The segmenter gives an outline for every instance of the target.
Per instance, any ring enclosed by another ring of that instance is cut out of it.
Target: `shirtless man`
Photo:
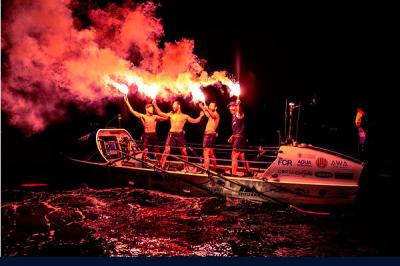
[[[167,119],[158,115],[154,115],[154,108],[152,104],[146,104],[145,108],[146,110],[146,114],[139,113],[132,108],[127,97],[123,97],[131,113],[135,116],[140,119],[143,124],[144,128],[143,140],[144,144],[143,156],[143,160],[147,160],[148,146],[152,146],[153,150],[156,154],[157,161],[159,159],[159,155],[160,151],[158,138],[156,132],[156,126],[158,121],[166,121]]]
[[[216,130],[219,124],[220,117],[217,111],[217,106],[215,101],[211,101],[208,107],[200,103],[200,106],[208,118],[208,121],[205,129],[203,141],[204,168],[209,169],[210,161],[210,157],[213,164],[214,169],[218,168],[217,167],[216,158],[214,154],[214,149],[215,141],[217,134]]]
[[[244,114],[240,105],[240,100],[230,102],[228,106],[231,114],[232,114],[232,136],[228,140],[229,143],[233,143],[232,155],[231,160],[232,158],[232,175],[236,175],[238,166],[238,157],[242,161],[247,171],[247,175],[251,176],[252,175],[248,161],[246,160],[244,151],[242,150],[246,144],[245,134]]]
[[[170,119],[171,126],[165,146],[165,149],[160,162],[161,167],[164,168],[165,164],[167,158],[170,153],[171,146],[174,147],[178,147],[181,153],[184,157],[184,160],[188,161],[188,157],[186,147],[185,137],[184,136],[183,129],[186,122],[195,123],[199,123],[204,115],[204,113],[200,111],[200,116],[195,119],[186,114],[182,113],[181,108],[181,103],[177,100],[173,101],[172,107],[173,111],[168,113],[162,112],[159,108],[156,101],[154,99],[153,104],[158,115],[159,115],[166,119]]]

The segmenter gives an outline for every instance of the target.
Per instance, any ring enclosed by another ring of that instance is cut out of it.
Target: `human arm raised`
[[[169,117],[165,117],[158,115],[156,115],[156,120],[159,121],[166,121],[170,118]]]
[[[128,107],[131,113],[135,116],[139,118],[142,118],[143,116],[144,115],[134,110],[132,106],[131,106],[129,102],[128,97],[124,97],[124,100]]]
[[[204,115],[204,113],[205,112],[201,111],[199,117],[195,118],[195,119],[191,117],[189,115],[185,115],[187,116],[187,121],[191,123],[199,123]]]
[[[200,107],[203,111],[205,115],[205,116],[210,117],[213,119],[217,119],[218,117],[219,116],[215,113],[211,112],[207,106],[202,103],[199,104]]]
[[[243,118],[244,116],[243,110],[242,109],[241,102],[239,98],[238,97],[236,101],[237,105],[237,109],[236,116],[239,118]]]
[[[167,119],[171,116],[167,113],[162,112],[158,106],[156,100],[152,100],[154,101],[152,103],[156,112],[159,116],[164,118]]]

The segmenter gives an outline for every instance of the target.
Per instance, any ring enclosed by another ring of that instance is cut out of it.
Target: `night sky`
[[[277,129],[283,130],[283,123],[285,98],[303,104],[299,132],[299,141],[309,143],[355,155],[357,138],[354,120],[357,106],[361,105],[366,109],[371,135],[371,152],[385,152],[385,142],[392,129],[392,93],[394,86],[389,79],[394,72],[392,66],[396,35],[393,8],[384,5],[323,3],[311,5],[283,3],[279,5],[257,1],[197,1],[167,0],[156,2],[161,4],[157,13],[164,25],[165,41],[179,40],[184,37],[195,40],[195,54],[207,61],[206,71],[225,70],[238,76],[243,89],[242,98],[246,114],[249,143],[277,146]],[[77,138],[103,125],[118,113],[123,113],[123,126],[131,131],[136,139],[143,131],[139,121],[129,114],[121,99],[116,99],[105,107],[104,117],[89,113],[82,113],[72,104],[67,116],[67,121],[52,125],[43,132],[26,138],[20,130],[7,125],[7,114],[2,111],[2,172],[7,174],[30,169],[46,168],[52,164],[53,160]],[[230,100],[219,95],[208,94],[219,102],[222,118],[218,143],[225,143],[230,134],[230,117],[225,105]],[[187,141],[200,142],[205,124],[204,120],[200,125],[186,126]],[[85,4],[75,6],[74,14],[84,27],[91,25],[85,14]],[[191,105],[184,105],[182,110],[196,117],[198,111]],[[165,139],[169,124],[165,123],[160,128],[159,136],[161,140]],[[107,1],[92,1],[86,5],[103,7]],[[315,94],[317,101],[316,107],[308,105]],[[3,17],[8,13],[2,4]],[[240,56],[240,74],[237,62]],[[164,111],[169,107],[161,105]],[[123,1],[112,1],[118,4]]]

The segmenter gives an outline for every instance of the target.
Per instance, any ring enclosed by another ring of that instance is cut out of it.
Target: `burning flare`
[[[191,91],[192,99],[195,102],[200,102],[205,103],[205,97],[199,86],[195,84],[191,84],[193,85],[189,85],[190,91]]]
[[[239,97],[241,92],[240,84],[239,83],[235,83],[231,82],[229,84],[225,84],[229,87],[230,91],[228,92],[230,92],[230,96],[235,96]]]
[[[152,99],[160,97],[167,101],[171,100],[178,95],[186,97],[191,96],[193,101],[206,101],[200,87],[226,85],[231,95],[240,95],[240,85],[229,78],[225,71],[218,71],[209,75],[203,68],[204,62],[193,53],[194,41],[187,39],[171,42],[160,43],[164,33],[160,19],[155,16],[157,5],[151,2],[122,7],[112,4],[105,8],[93,8],[87,12],[91,27],[79,27],[79,18],[73,16],[75,10],[85,10],[80,6],[85,1],[57,1],[49,0],[21,1],[15,0],[9,2],[4,11],[7,15],[2,20],[2,52],[5,56],[1,66],[8,70],[2,76],[2,110],[8,113],[8,122],[22,129],[27,134],[43,131],[49,124],[60,122],[66,115],[67,106],[72,102],[77,103],[81,111],[88,109],[102,111],[101,105],[107,102],[107,98],[127,95],[130,91]]]
[[[124,96],[126,96],[127,95],[129,91],[129,87],[125,84],[124,83],[120,83],[111,79],[110,77],[106,76],[104,82],[105,86],[110,86],[108,87],[114,88],[120,92]]]

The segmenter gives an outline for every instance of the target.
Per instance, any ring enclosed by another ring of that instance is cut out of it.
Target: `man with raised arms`
[[[217,106],[215,101],[211,101],[208,107],[200,102],[200,106],[204,112],[204,114],[208,117],[208,121],[205,129],[203,141],[204,168],[209,169],[210,161],[211,158],[213,165],[214,169],[218,168],[217,167],[216,158],[214,154],[214,147],[217,134],[217,128],[219,124],[220,117],[217,111]]]
[[[143,156],[143,160],[147,159],[148,148],[149,146],[153,147],[153,150],[156,155],[156,157],[159,161],[159,157],[160,150],[158,138],[156,132],[156,126],[158,121],[165,121],[168,119],[161,116],[154,114],[154,106],[151,104],[146,104],[145,108],[146,114],[139,113],[132,108],[127,97],[123,97],[131,113],[135,116],[140,119],[144,127],[144,133],[142,137],[144,145]]]
[[[228,140],[228,142],[233,144],[232,155],[231,160],[232,158],[232,168],[231,173],[234,177],[237,173],[238,163],[238,157],[242,161],[247,172],[246,175],[252,176],[249,164],[245,157],[245,153],[244,153],[243,149],[246,145],[245,131],[244,114],[240,104],[240,100],[230,102],[228,106],[229,110],[232,115],[232,136]]]
[[[182,113],[181,109],[181,105],[180,101],[176,100],[173,102],[172,107],[173,111],[168,113],[162,112],[159,108],[156,101],[154,99],[153,104],[158,115],[159,115],[166,119],[169,119],[171,126],[167,139],[164,152],[160,161],[161,167],[164,168],[165,164],[167,158],[170,153],[171,146],[174,147],[178,147],[181,153],[184,157],[184,160],[188,161],[188,157],[186,147],[186,143],[183,130],[184,126],[186,122],[195,123],[199,123],[204,115],[203,110],[200,114],[199,117],[195,119],[186,114]]]

